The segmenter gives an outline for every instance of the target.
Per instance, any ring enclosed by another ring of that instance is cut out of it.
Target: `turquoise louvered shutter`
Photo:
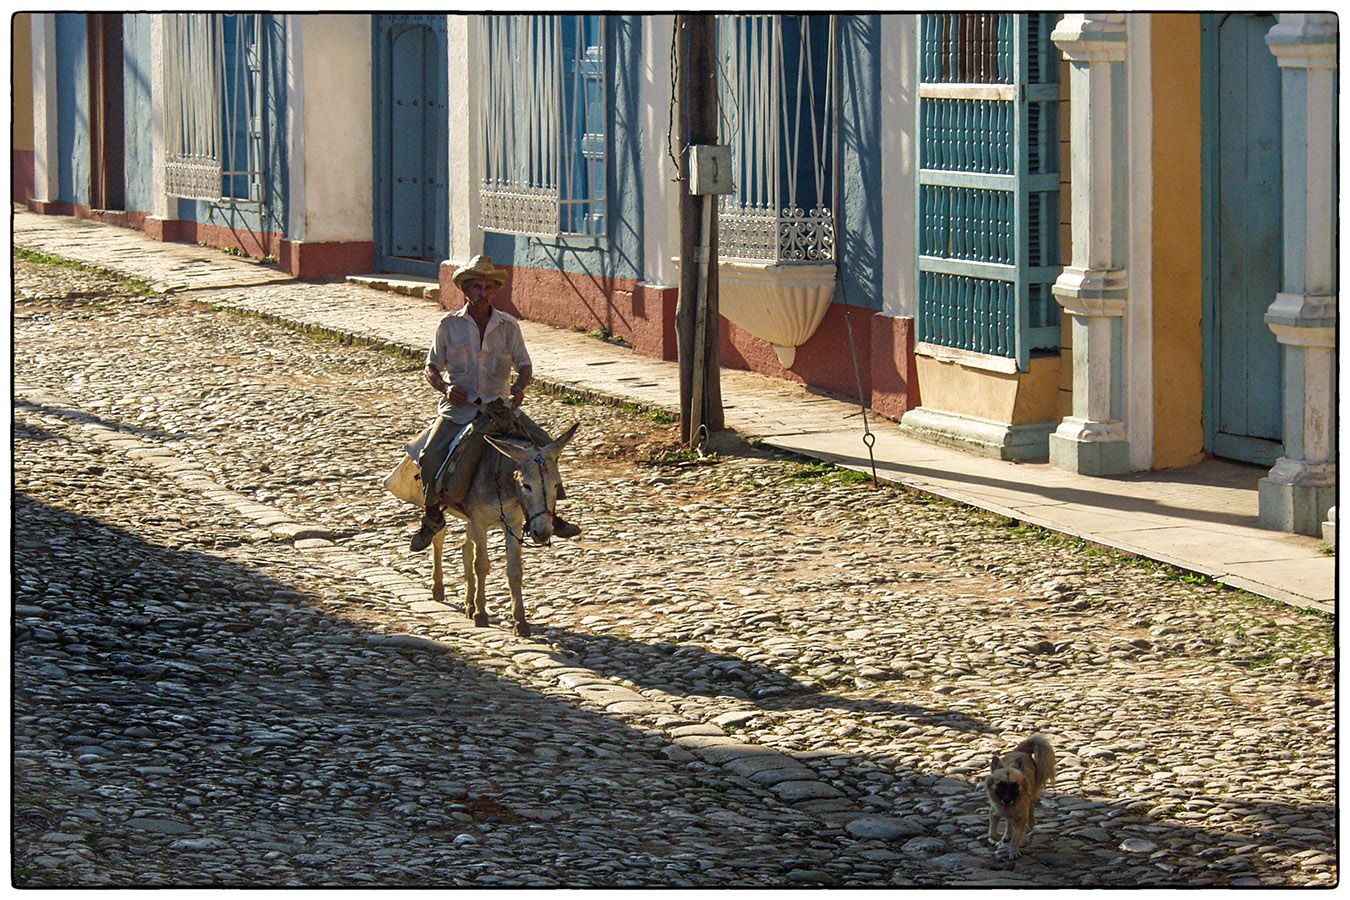
[[[1055,349],[1059,346],[1059,311],[1050,289],[1059,272],[1058,57],[1049,38],[1054,19],[1051,13],[959,13],[921,15],[919,42],[919,159],[917,201],[918,257],[917,328],[919,342],[1013,360],[1018,370],[1027,371],[1032,350]]]

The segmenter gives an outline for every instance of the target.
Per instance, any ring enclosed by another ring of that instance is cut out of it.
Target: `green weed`
[[[871,482],[870,476],[850,469],[838,467],[826,462],[816,462],[798,466],[795,470],[789,471],[787,478],[791,480],[806,481],[817,481],[827,484],[841,484],[850,485]]]
[[[667,451],[655,458],[654,462],[663,465],[710,465],[720,461],[720,455],[715,452],[703,453],[687,447],[681,447],[677,449]]]
[[[15,248],[14,257],[38,264],[47,265],[95,274],[116,279],[137,293],[143,295],[151,295],[155,293],[148,284],[138,279],[124,276],[106,269],[47,253],[23,248]]]
[[[608,343],[618,346],[622,346],[626,347],[630,346],[624,338],[611,332],[608,328],[601,327],[597,329],[584,332],[586,336]]]
[[[642,406],[634,402],[629,401],[623,403],[621,409],[627,414],[645,417],[658,424],[670,424],[677,421],[677,416],[667,410]]]

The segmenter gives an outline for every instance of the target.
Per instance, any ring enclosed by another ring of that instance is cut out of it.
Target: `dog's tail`
[[[1022,742],[1018,749],[1031,755],[1037,771],[1041,776],[1041,784],[1048,784],[1054,780],[1056,773],[1056,764],[1055,755],[1050,740],[1045,734],[1036,733]]]

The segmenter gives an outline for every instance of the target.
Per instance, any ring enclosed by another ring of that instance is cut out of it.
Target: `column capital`
[[[1280,457],[1270,471],[1267,478],[1274,483],[1292,485],[1335,486],[1337,478],[1337,465],[1333,462],[1312,462],[1305,460]]]
[[[1093,421],[1069,415],[1063,419],[1054,432],[1058,437],[1081,442],[1123,442],[1127,440],[1124,424],[1119,421]]]
[[[1055,26],[1050,38],[1071,62],[1124,62],[1126,47],[1126,26],[1124,13],[1081,13],[1065,15]]]
[[[1264,320],[1282,344],[1313,347],[1333,347],[1336,342],[1337,308],[1338,295],[1308,295],[1280,292],[1265,314]]]
[[[1058,304],[1071,314],[1093,316],[1123,316],[1127,301],[1127,276],[1125,270],[1088,269],[1070,266],[1064,269],[1051,288]]]
[[[1337,67],[1337,52],[1338,32],[1337,17],[1330,13],[1283,13],[1278,15],[1278,23],[1268,31],[1266,41],[1280,68],[1306,68],[1333,69]]]

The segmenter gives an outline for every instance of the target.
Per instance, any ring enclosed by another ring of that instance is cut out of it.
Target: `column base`
[[[1049,436],[1049,460],[1051,467],[1081,475],[1100,476],[1123,474],[1131,471],[1128,440],[1123,439],[1124,429],[1121,422],[1092,422],[1071,417],[1064,420],[1055,432]]]
[[[1047,438],[1055,424],[1051,422],[1015,425],[987,420],[920,406],[904,414],[900,428],[903,433],[921,440],[952,447],[982,456],[1012,461],[1031,462],[1044,462],[1047,458]]]
[[[1275,465],[1268,477],[1261,479],[1258,485],[1259,512],[1258,523],[1263,528],[1312,536],[1321,536],[1329,513],[1336,502],[1335,468],[1327,464],[1314,464],[1283,458]]]
[[[1325,544],[1334,549],[1336,546],[1336,508],[1334,505],[1328,512],[1327,519],[1322,524],[1322,537]]]

